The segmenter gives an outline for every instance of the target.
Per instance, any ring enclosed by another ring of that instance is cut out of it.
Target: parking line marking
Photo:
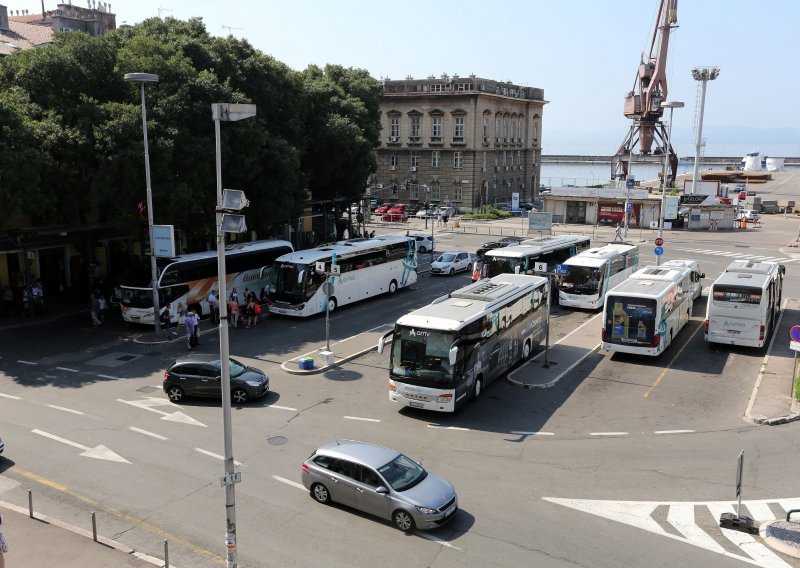
[[[56,367],[57,370],[59,370],[76,373],[80,372],[76,369],[68,368],[58,366],[60,367]]]
[[[457,547],[456,547],[448,542],[435,537],[426,533],[419,531],[414,531],[414,534],[421,537],[446,547],[458,550],[463,550]]]
[[[17,360],[18,363],[35,366],[36,365],[38,365],[38,363],[24,360]]]
[[[655,431],[654,434],[662,435],[669,434],[695,433],[695,430],[665,430],[663,431]]]
[[[305,491],[307,489],[301,484],[276,475],[270,476],[277,481],[278,481],[291,486]]]
[[[121,380],[121,378],[120,377],[110,376],[111,375],[98,374],[97,376],[102,378],[114,380]]]
[[[148,436],[164,441],[168,440],[168,438],[164,436],[135,427],[130,426],[129,429],[135,432],[141,433],[142,434]]]
[[[379,419],[367,418],[351,416],[344,416],[345,419],[355,420],[371,422],[381,422],[381,420]]]
[[[267,408],[272,408],[296,412],[298,410],[295,408],[282,406],[276,405],[268,405]]]
[[[627,432],[593,432],[589,434],[592,436],[626,436],[630,434]]]
[[[225,460],[224,456],[199,448],[194,449],[198,452],[206,455],[223,461]],[[234,465],[241,466],[242,464],[234,459]]]
[[[523,435],[544,436],[552,436],[555,434],[551,432],[531,431],[511,431],[511,434],[518,435]]]
[[[694,337],[703,327],[703,325],[698,325],[696,329],[681,347],[663,370],[650,388],[643,394],[643,398],[647,398],[652,390],[658,385],[684,350],[688,347]]]
[[[458,427],[450,426],[443,426],[432,424],[428,424],[427,427],[437,429],[453,430],[458,431],[468,431],[471,429],[467,428]]]
[[[59,406],[50,404],[46,404],[47,407],[58,410],[79,415],[84,415],[85,413],[81,411],[71,409],[64,407]]]
[[[16,400],[21,400],[21,397],[0,393],[0,397],[5,398]]]

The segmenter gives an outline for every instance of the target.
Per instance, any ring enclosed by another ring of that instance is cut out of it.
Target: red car
[[[375,209],[374,214],[378,216],[384,215],[392,206],[391,204],[384,204],[379,206]]]
[[[391,211],[385,214],[384,214],[382,218],[384,222],[408,222],[408,216],[403,212],[399,212]]]

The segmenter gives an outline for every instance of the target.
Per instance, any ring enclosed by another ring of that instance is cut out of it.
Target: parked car
[[[740,220],[745,219],[749,222],[758,222],[760,219],[760,215],[758,211],[751,209],[738,210],[736,218]]]
[[[465,251],[451,251],[442,254],[432,263],[430,269],[432,274],[448,274],[452,276],[457,272],[463,271],[467,271],[471,272],[473,267],[470,254]]]
[[[416,240],[416,248],[418,253],[425,253],[433,251],[435,243],[432,235],[425,233],[412,233],[409,235]]]
[[[375,215],[380,216],[386,213],[392,206],[392,204],[382,204],[377,207],[374,211]]]
[[[508,245],[518,244],[522,242],[527,239],[525,237],[511,236],[506,236],[496,240],[499,242],[505,242],[510,244]]]
[[[476,251],[476,255],[479,259],[483,259],[484,254],[488,251],[498,248],[504,248],[514,243],[507,241],[490,241],[482,244],[480,248]]]
[[[426,209],[422,208],[414,215],[418,218],[422,218],[429,217],[427,218],[435,217],[435,209]]]
[[[445,215],[449,217],[453,217],[456,213],[455,208],[448,206],[441,206],[436,209],[436,216],[444,217]]]
[[[301,476],[303,484],[317,502],[327,504],[333,501],[391,521],[395,527],[405,532],[409,532],[415,529],[433,529],[441,526],[453,518],[458,510],[458,501],[454,487],[447,481],[427,471],[417,462],[394,450],[367,443],[350,440],[335,440],[319,447],[302,465]]]
[[[222,394],[221,383],[221,368],[219,356],[214,354],[191,354],[179,358],[164,372],[163,389],[172,402],[181,402],[187,397],[198,397],[221,398]],[[253,367],[248,367],[231,357],[230,365],[231,400],[238,405],[265,395],[269,390],[269,379],[263,371]]]
[[[408,222],[408,216],[402,212],[390,211],[383,215],[382,220],[385,222]]]

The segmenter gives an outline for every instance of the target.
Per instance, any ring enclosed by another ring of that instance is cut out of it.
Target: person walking
[[[160,318],[159,318],[164,336],[167,340],[171,340],[171,307],[169,303],[168,303],[161,309]]]
[[[233,297],[229,303],[229,324],[234,328],[238,328],[239,308],[238,301],[235,299]]]
[[[3,524],[2,517],[0,514],[0,568],[5,568],[5,554],[7,554],[9,550],[7,541],[4,535],[3,528]]]
[[[185,319],[185,325],[187,342],[187,346],[190,351],[194,348],[196,340],[195,331],[195,323],[194,316],[192,312],[188,312]]]
[[[211,319],[212,324],[217,325],[219,324],[219,307],[217,298],[215,292],[216,292],[213,288],[209,294],[207,300],[209,307]]]
[[[95,294],[90,294],[90,310],[93,326],[97,327],[103,324],[99,316],[99,305],[97,297]]]
[[[615,239],[613,240],[622,242],[623,240],[622,232],[622,228],[620,224],[618,223],[616,228]]]
[[[99,319],[103,325],[106,321],[106,317],[108,309],[108,304],[106,300],[102,294],[100,294],[97,299],[98,303]]]
[[[255,293],[251,293],[247,299],[246,311],[247,317],[247,327],[255,327],[256,323],[255,321],[256,315],[256,298]]]

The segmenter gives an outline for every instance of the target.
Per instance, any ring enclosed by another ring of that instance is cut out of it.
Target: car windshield
[[[437,258],[436,262],[447,263],[453,262],[456,258],[456,254],[450,253],[439,255],[441,256]]]
[[[427,473],[420,465],[404,455],[400,454],[394,460],[377,469],[381,475],[394,490],[400,492],[410,489],[418,484],[427,477]]]
[[[436,388],[453,388],[457,379],[454,369],[449,360],[449,352],[455,340],[453,333],[434,330],[398,326],[395,332],[395,338],[392,344],[391,365],[391,375],[397,377],[402,382],[415,385]]]
[[[242,374],[246,371],[246,367],[241,363],[233,359],[229,359],[230,369],[230,377],[236,377]],[[213,364],[218,368],[220,367],[220,363],[221,362],[217,361]]]
[[[592,295],[597,294],[601,284],[602,276],[600,269],[593,267],[570,265],[566,265],[568,272],[561,279],[559,287],[563,292],[573,294],[588,294]]]

